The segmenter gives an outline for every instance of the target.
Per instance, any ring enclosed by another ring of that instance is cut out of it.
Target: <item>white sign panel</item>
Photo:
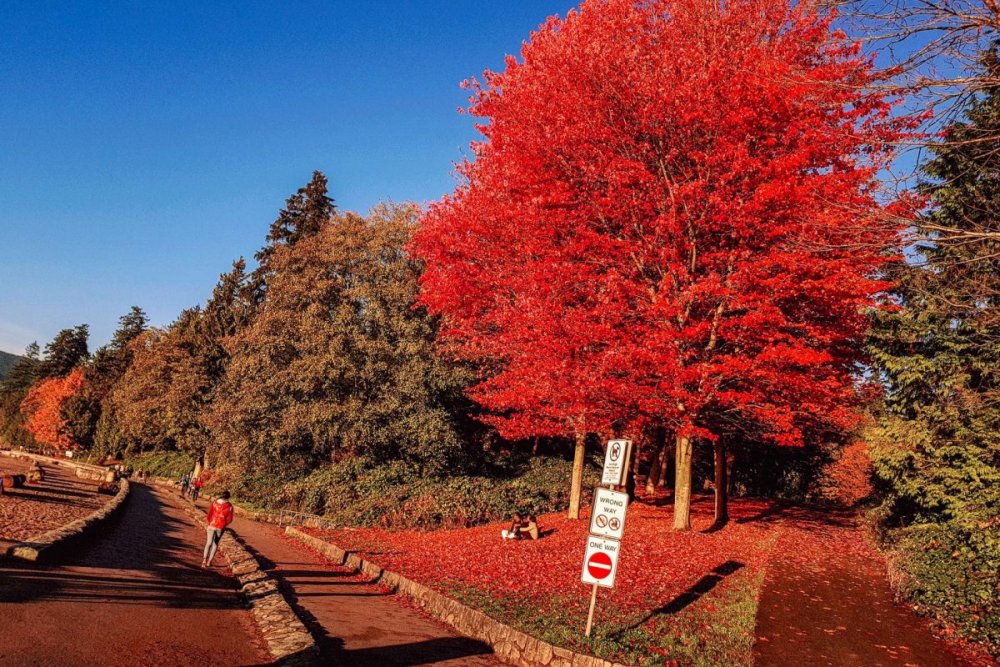
[[[590,524],[590,534],[620,540],[623,534],[626,512],[629,499],[628,494],[601,488],[597,488],[595,492]]]
[[[626,471],[626,463],[628,450],[631,446],[631,441],[627,440],[610,440],[607,447],[602,479],[602,484],[611,485],[623,485]]]
[[[588,536],[588,542],[585,554],[581,579],[583,583],[612,588],[615,580],[620,545],[619,541],[593,536]]]

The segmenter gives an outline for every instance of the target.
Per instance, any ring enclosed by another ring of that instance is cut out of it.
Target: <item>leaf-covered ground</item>
[[[711,498],[695,500],[692,532],[673,532],[668,498],[633,504],[629,510],[615,590],[600,589],[593,638],[583,638],[590,588],[579,581],[589,516],[574,522],[557,513],[540,517],[543,540],[516,542],[500,540],[501,524],[433,532],[368,529],[311,530],[337,545],[448,594],[530,634],[558,645],[634,665],[749,665],[754,662],[754,642],[760,664],[787,664],[791,656],[817,656],[818,664],[841,650],[854,656],[870,654],[880,664],[909,665],[917,650],[933,664],[993,664],[972,648],[942,643],[931,636],[926,621],[893,604],[883,561],[855,515],[781,506],[775,503],[738,499],[731,502],[731,522],[721,530],[711,530]],[[764,586],[781,588],[767,593],[767,624],[754,627]],[[773,576],[784,569],[788,577]]]
[[[757,599],[764,570],[778,535],[773,526],[755,520],[769,511],[770,505],[754,501],[734,501],[731,511],[734,520],[723,530],[711,532],[711,504],[706,500],[694,503],[694,530],[682,534],[671,530],[671,508],[635,503],[629,510],[616,588],[599,592],[594,638],[583,638],[590,588],[579,581],[588,520],[570,521],[561,514],[541,516],[539,522],[545,536],[539,541],[502,541],[499,534],[503,524],[432,532],[353,529],[314,532],[385,567],[450,594],[529,633],[560,645],[632,664],[663,664],[673,659],[700,665],[743,665],[750,664]]]

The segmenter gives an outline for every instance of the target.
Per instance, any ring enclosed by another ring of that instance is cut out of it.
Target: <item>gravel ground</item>
[[[57,528],[90,514],[104,505],[111,497],[96,494],[97,482],[77,478],[73,470],[55,465],[43,465],[46,477],[44,482],[30,485],[17,489],[6,489],[0,500],[0,550],[16,542],[21,541],[43,532]],[[0,455],[0,473],[10,474],[24,473],[30,466],[31,462]]]

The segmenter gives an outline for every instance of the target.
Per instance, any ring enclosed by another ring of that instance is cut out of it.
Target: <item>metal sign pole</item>
[[[595,583],[593,587],[586,627],[585,636],[589,638],[590,637],[593,625],[593,619],[595,610],[598,587]]]

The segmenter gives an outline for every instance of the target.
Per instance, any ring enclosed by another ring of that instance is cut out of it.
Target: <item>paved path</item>
[[[784,524],[775,558],[768,567],[758,609],[754,663],[761,667],[796,665],[843,667],[948,667],[969,664],[930,634],[926,620],[916,617],[907,607],[895,604],[882,560],[864,544],[864,538],[853,514],[823,515],[806,510],[788,509],[768,518]]]
[[[404,604],[394,595],[343,568],[332,565],[321,556],[285,537],[282,530],[274,526],[238,518],[232,527],[278,582],[286,596],[316,638],[321,651],[321,664],[394,667],[421,665],[484,667],[502,665],[486,644],[459,635],[447,626]]]
[[[232,580],[218,572],[206,572],[198,569],[205,532],[193,524],[167,493],[133,483],[130,496],[114,518],[97,528],[102,533],[66,550],[56,560],[63,565],[43,566],[0,562],[0,664],[72,667],[127,665],[252,665],[265,663],[263,647],[250,616],[239,601]]]

